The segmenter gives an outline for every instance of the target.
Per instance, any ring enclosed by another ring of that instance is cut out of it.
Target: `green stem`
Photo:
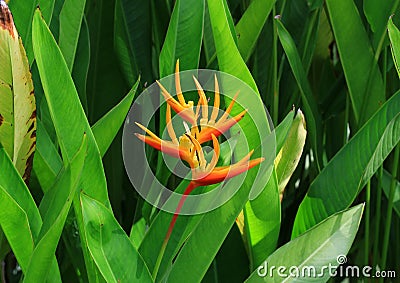
[[[371,205],[370,201],[371,185],[371,181],[369,180],[367,184],[366,191],[366,195],[365,218],[365,244],[364,261],[365,265],[368,265],[369,261],[369,246],[370,232],[369,234],[370,228],[370,205]]]
[[[388,248],[390,233],[393,204],[393,201],[395,190],[399,160],[400,144],[398,144],[395,149],[392,170],[392,179],[388,201],[387,211],[384,235],[382,253],[382,259],[381,270],[385,270],[386,266],[387,258]]]
[[[273,121],[274,125],[278,125],[279,104],[279,92],[278,87],[279,89],[277,73],[278,71],[277,44],[277,31],[276,22],[272,20],[273,26],[273,48],[272,52],[273,60],[272,74],[273,78]],[[273,14],[275,17],[276,10],[275,5],[273,8]]]
[[[378,264],[379,252],[379,248],[378,243],[379,245],[380,229],[381,212],[382,192],[382,185],[383,169],[383,165],[382,165],[379,170],[378,177],[378,184],[376,200],[375,225],[374,229],[375,229],[374,241],[373,252],[373,266],[375,266]]]
[[[187,197],[198,185],[193,182],[190,182],[188,186],[185,190],[181,198],[175,211],[172,219],[170,223],[164,240],[161,249],[157,258],[155,266],[152,275],[154,279],[156,279],[166,248],[170,238],[177,219],[185,201]]]
[[[347,132],[348,130],[349,114],[350,106],[349,95],[346,95],[345,115],[344,128],[343,144],[345,145],[348,141],[348,136]]]

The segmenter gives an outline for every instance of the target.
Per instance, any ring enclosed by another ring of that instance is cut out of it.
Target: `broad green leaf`
[[[138,250],[140,245],[142,242],[147,229],[145,220],[142,216],[136,223],[135,222],[132,226],[129,238],[130,238],[131,241],[133,246]]]
[[[321,162],[322,158],[321,148],[322,140],[321,142],[322,136],[318,133],[322,132],[321,119],[314,96],[313,95],[301,60],[294,41],[280,20],[276,20],[278,35],[281,43],[286,55],[299,88],[309,130],[311,138],[311,142],[313,150],[316,156],[318,167],[322,166]]]
[[[238,35],[238,48],[245,62],[248,60],[256,44],[257,40],[266,21],[276,1],[277,0],[253,0],[247,9],[236,26],[236,32]]]
[[[138,79],[126,96],[115,106],[93,125],[92,128],[93,134],[96,140],[101,156],[104,156],[118,132],[125,119],[126,115],[129,110],[136,92],[139,83],[139,79]]]
[[[213,65],[210,65],[215,62],[216,57],[216,53],[215,49],[214,42],[210,20],[209,11],[208,13],[207,1],[206,3],[206,7],[204,17],[204,28],[203,43],[203,47],[202,47],[204,52],[207,64],[207,68],[209,68]]]
[[[295,117],[295,113],[294,109],[289,112],[281,123],[274,129],[276,137],[276,154],[278,154],[285,142],[287,136],[292,125],[293,121]]]
[[[142,81],[150,83],[153,77],[152,69],[153,65],[147,60],[152,57],[152,36],[151,13],[151,1],[138,1],[122,0],[122,7],[125,14],[128,34],[133,43],[133,53],[136,59],[140,77],[142,77]],[[135,82],[133,81],[128,85],[131,85]]]
[[[349,91],[356,122],[360,128],[385,101],[385,90],[382,79],[382,76],[375,60],[373,51],[368,37],[357,9],[356,5],[353,1],[341,0],[327,0],[326,4],[330,18],[334,35]]]
[[[246,208],[243,214],[243,223],[240,224],[236,221],[241,231],[246,233],[244,237],[245,241],[248,246],[247,250],[251,257],[250,264],[252,270],[261,263],[263,259],[275,250],[277,243],[277,239],[276,235],[279,233],[280,223],[276,221],[276,218],[269,219],[269,216],[265,214],[265,207],[269,207],[272,210],[279,210],[280,208],[275,197],[271,192],[277,194],[278,182],[275,169],[272,174],[273,174],[268,181],[266,191],[270,192],[270,194],[261,194],[257,199],[246,204]],[[274,130],[277,142],[276,149],[277,153],[280,151],[286,140],[292,125],[294,116],[294,110],[292,110],[278,126]]]
[[[227,0],[222,0],[222,1],[224,8],[224,14],[227,20],[230,31],[233,38],[236,46],[238,45],[238,36],[236,32],[235,27],[234,21],[228,5]]]
[[[83,187],[84,192],[107,205],[109,204],[107,193],[105,177],[100,154],[92,132],[84,112],[72,79],[60,50],[57,45],[42,17],[38,9],[34,15],[33,28],[33,45],[40,76],[52,119],[55,127],[58,139],[65,164],[71,161],[81,144],[81,137],[86,133],[88,141],[88,155],[82,175]]]
[[[22,40],[22,42],[25,47],[29,64],[30,65],[32,64],[34,57],[32,46],[32,21],[35,10],[38,4],[38,0],[26,0],[28,1],[11,0],[9,4],[10,9],[13,13],[15,24]]]
[[[66,65],[71,72],[74,64],[76,52],[78,44],[79,36],[81,29],[82,19],[83,19],[86,0],[65,0],[61,11],[59,17],[60,32],[59,35],[59,47],[64,57]]]
[[[51,188],[58,174],[63,167],[63,163],[61,158],[54,144],[48,134],[42,122],[38,118],[37,123],[37,142],[33,168],[43,191],[45,193]]]
[[[392,177],[390,173],[387,171],[385,169],[382,178],[382,187],[387,198],[389,198],[391,182],[392,182]],[[396,181],[395,188],[395,192],[393,200],[393,207],[399,217],[400,217],[400,183],[397,179]]]
[[[298,236],[330,215],[334,213],[349,207],[356,197],[360,190],[373,175],[400,139],[400,92],[396,92],[379,110],[358,132],[331,160],[311,184],[307,193],[300,206],[296,216],[292,233],[292,238]]]
[[[200,55],[200,51],[203,33],[204,9],[205,4],[204,0],[177,0],[174,7],[166,36],[160,55],[159,63],[160,67],[160,77],[164,77],[173,73],[175,69],[176,60],[180,59],[180,70],[195,69],[198,67]]]
[[[226,19],[232,16],[226,14],[230,10],[226,10],[222,0],[216,1],[207,1],[208,5],[212,29],[219,67],[220,71],[226,72],[239,78],[249,85],[252,89],[258,93],[258,90],[254,80],[250,72],[242,58],[236,45],[235,40],[230,30],[229,21]]]
[[[396,26],[394,24],[392,18],[390,18],[388,22],[388,31],[391,44],[391,48],[393,60],[394,63],[399,77],[400,77],[400,67],[399,63],[400,59],[400,32]]]
[[[254,270],[257,266],[261,264],[264,259],[276,249],[280,227],[281,216],[280,213],[280,204],[278,180],[276,174],[276,169],[274,169],[269,179],[263,192],[255,199],[246,203],[244,211],[244,228],[250,256],[250,270]],[[274,211],[276,215],[271,215]]]
[[[0,208],[0,225],[23,272],[27,271],[29,261],[36,243],[42,224],[42,220],[38,209],[28,189],[9,158],[4,148],[0,148]],[[48,272],[52,277],[52,282],[61,282],[59,270],[55,256],[51,256],[52,264]]]
[[[133,43],[129,35],[126,21],[126,17],[124,13],[124,9],[122,5],[122,0],[116,0],[115,3],[114,29],[114,44],[117,56],[120,65],[126,80],[129,84],[133,83],[138,76],[138,67],[135,58],[133,48]],[[144,1],[138,1],[135,3],[144,3]],[[139,9],[138,12],[142,10]]]
[[[373,37],[373,46],[375,50],[380,51],[384,42],[386,36],[386,32],[387,20],[396,10],[399,3],[398,1],[391,1],[369,0],[365,0],[363,3],[363,7],[364,13],[369,23],[374,34]]]
[[[66,169],[61,173],[59,178],[51,190],[45,194],[42,200],[40,208],[43,216],[43,223],[34,250],[30,259],[28,267],[24,277],[24,282],[37,282],[44,281],[48,275],[48,271],[57,248],[73,198],[79,183],[82,170],[85,161],[87,144],[85,135],[81,147]]]
[[[36,140],[36,108],[31,75],[28,62],[23,45],[14,24],[12,16],[5,2],[0,1],[0,60],[1,64],[0,73],[0,142],[12,160],[19,173],[27,183],[31,172]]]
[[[43,17],[47,24],[50,24],[52,18],[56,0],[38,0],[38,6],[40,7]],[[17,1],[19,0],[15,0]]]
[[[101,272],[107,282],[153,282],[149,271],[142,258],[133,245],[128,237],[118,223],[109,209],[94,199],[89,197],[82,193],[80,198],[85,228],[85,234],[90,252]]]
[[[86,19],[84,15],[83,19],[77,47],[75,57],[74,64],[72,70],[72,77],[76,86],[80,100],[84,109],[87,114],[88,112],[88,106],[86,92],[87,94],[87,79],[89,70],[90,60],[90,40],[89,31]]]
[[[346,256],[349,251],[358,230],[362,215],[364,204],[361,204],[342,212],[337,213],[328,218],[299,237],[291,241],[280,248],[267,258],[264,263],[257,268],[245,282],[305,282],[326,282],[330,277],[329,272],[333,272],[328,266],[338,266],[338,256]],[[284,266],[284,270],[278,271],[279,266]],[[270,272],[273,265],[276,268]],[[280,277],[279,273],[286,274]]]
[[[305,120],[303,113],[299,109],[292,124],[283,146],[279,152],[275,160],[275,164],[278,182],[279,186],[280,198],[282,200],[284,190],[289,180],[297,166],[303,151],[307,134]]]
[[[40,184],[43,191],[46,192],[50,189],[54,182],[63,165],[62,160],[56,148],[45,129],[40,120],[38,120],[37,138],[37,148],[34,160],[34,169]],[[137,82],[123,100],[106,114],[91,127],[95,139],[102,157],[104,156],[119,130],[129,109],[137,89],[138,83]]]
[[[37,10],[34,17],[32,39],[33,37],[33,47],[38,68],[41,80],[51,116],[55,129],[65,165],[69,163],[79,148],[81,143],[81,137],[86,133],[88,145],[86,162],[82,172],[82,185],[81,190],[85,193],[109,207],[110,205],[108,197],[107,186],[101,158],[96,142],[81,104],[70,73],[60,50],[49,29],[41,16],[40,11]],[[100,280],[100,274],[95,265],[88,252],[87,246],[84,235],[84,228],[81,208],[79,204],[79,198],[75,196],[74,203],[74,207],[77,219],[89,280]]]
[[[42,223],[41,217],[38,209],[29,191],[15,169],[4,148],[0,148],[0,184],[1,188],[0,193],[0,205],[2,209],[0,211],[0,224],[23,271],[26,271],[35,244],[35,240],[39,233]]]
[[[140,1],[118,0],[115,3],[114,32],[114,43],[117,56],[125,77],[130,86],[138,79],[139,73],[145,83],[152,79],[151,67],[153,66],[148,62],[147,58],[151,58],[152,43],[151,28],[150,1]]]

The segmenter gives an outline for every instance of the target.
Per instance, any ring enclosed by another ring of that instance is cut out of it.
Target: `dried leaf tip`
[[[10,11],[6,3],[2,0],[0,0],[0,28],[5,29],[3,30],[8,30],[11,36],[14,38],[14,25],[12,16]]]

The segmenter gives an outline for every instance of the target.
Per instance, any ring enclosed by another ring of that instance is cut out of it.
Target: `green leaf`
[[[385,90],[380,72],[366,31],[364,27],[356,6],[353,1],[341,0],[327,0],[326,4],[329,14],[334,35],[349,91],[355,119],[359,127],[365,123],[380,106],[385,100]]]
[[[109,207],[110,205],[108,197],[106,180],[101,158],[96,142],[81,104],[70,73],[62,54],[48,27],[41,16],[40,11],[37,10],[34,17],[32,39],[33,37],[33,47],[38,68],[46,99],[57,136],[64,162],[64,164],[68,164],[80,147],[82,135],[86,134],[88,143],[87,156],[84,168],[82,174],[82,191]],[[84,236],[84,228],[81,208],[79,205],[79,198],[75,196],[74,203],[74,207],[77,219],[89,280],[101,280],[100,275],[95,265],[88,252]]]
[[[255,199],[246,203],[244,210],[244,228],[250,256],[250,270],[254,270],[257,266],[261,264],[264,259],[275,250],[277,245],[281,219],[278,181],[275,168],[262,193]],[[271,215],[271,213],[276,213],[275,215]]]
[[[363,3],[363,7],[364,13],[369,23],[374,34],[373,37],[373,45],[375,50],[381,50],[386,36],[386,29],[387,23],[386,25],[387,20],[396,10],[399,4],[399,1],[385,1],[383,2],[379,0],[364,0]]]
[[[90,60],[90,40],[89,31],[86,19],[86,17],[83,17],[79,39],[76,51],[74,64],[72,70],[72,76],[74,81],[83,107],[86,113],[88,113],[88,106],[86,92],[87,94],[87,79],[89,70]]]
[[[53,16],[53,13],[56,0],[38,0],[38,6],[40,7],[43,17],[45,20],[48,25],[50,23]],[[32,16],[33,18],[33,13]]]
[[[295,117],[295,113],[294,109],[289,112],[281,123],[274,129],[276,138],[276,154],[278,154],[285,142],[285,141],[293,122],[293,120]]]
[[[180,59],[180,70],[195,69],[198,67],[200,55],[200,51],[203,33],[204,9],[205,4],[204,0],[177,0],[174,7],[166,36],[160,55],[159,63],[160,67],[160,77],[164,77],[173,73],[175,68],[176,61]]]
[[[88,141],[88,157],[82,174],[83,186],[83,191],[107,205],[109,204],[107,193],[105,176],[98,148],[86,117],[70,74],[61,52],[52,36],[38,9],[33,20],[33,45],[37,64],[41,80],[52,119],[55,127],[63,158],[66,164],[71,161],[81,144],[81,137],[86,133]]]
[[[244,238],[245,242],[248,246],[247,250],[250,255],[250,269],[252,270],[262,262],[265,258],[267,256],[275,250],[277,243],[277,236],[279,233],[280,225],[280,218],[279,214],[276,218],[265,213],[265,208],[268,207],[273,211],[280,211],[280,206],[276,197],[278,193],[278,181],[275,168],[267,184],[265,191],[270,194],[262,193],[258,198],[247,203],[243,215],[244,222],[239,225],[240,229],[246,233]],[[277,153],[281,150],[293,122],[294,114],[294,110],[292,110],[278,126],[274,130],[277,142]]]
[[[147,60],[147,58],[151,58],[152,43],[151,30],[150,1],[140,1],[118,0],[115,3],[114,32],[114,44],[117,56],[124,75],[129,85],[133,84],[140,74],[145,82],[152,79],[151,64]]]
[[[322,166],[322,155],[321,150],[322,136],[318,134],[322,131],[321,120],[320,114],[319,114],[316,102],[314,98],[301,60],[294,41],[280,20],[276,20],[278,35],[281,43],[286,55],[299,88],[309,130],[311,138],[311,142],[313,150],[316,156],[318,167]]]
[[[385,194],[387,198],[389,198],[391,182],[392,182],[392,175],[387,171],[385,169],[382,178],[382,187]],[[398,216],[400,217],[400,182],[397,180],[396,180],[394,197],[393,198],[393,207]]]
[[[388,22],[388,29],[389,37],[391,44],[391,48],[393,60],[394,63],[399,77],[400,77],[400,67],[399,63],[400,59],[400,32],[396,26],[394,24],[392,18],[390,18]]]
[[[74,64],[76,52],[78,44],[79,37],[81,29],[82,19],[83,19],[86,0],[65,0],[59,16],[60,33],[59,34],[59,47],[64,57],[66,65],[71,72]]]
[[[292,238],[294,238],[332,214],[349,207],[356,197],[361,189],[377,170],[400,139],[400,91],[392,96],[379,110],[358,132],[331,160],[311,184],[309,189],[298,210],[294,224]]]
[[[34,162],[34,170],[41,186],[42,190],[46,192],[50,189],[54,182],[63,165],[62,160],[56,148],[45,129],[40,120],[38,120],[37,138],[37,147]],[[123,100],[106,114],[91,127],[94,137],[99,148],[100,154],[103,157],[117,134],[128,112],[137,89],[138,83],[137,82]]]
[[[133,48],[133,43],[129,35],[123,6],[122,5],[122,0],[116,0],[115,3],[114,29],[114,44],[116,52],[117,58],[119,59],[119,63],[123,71],[126,80],[129,84],[133,83],[138,76],[138,67],[136,62],[134,53]],[[135,11],[141,12],[142,10],[139,9]],[[144,4],[144,1],[139,1]]]
[[[252,53],[262,29],[276,1],[277,0],[253,0],[247,9],[236,26],[236,32],[238,35],[238,48],[244,60],[247,61]]]
[[[305,143],[307,134],[305,120],[303,113],[299,109],[294,119],[284,144],[282,148],[278,154],[275,160],[275,164],[279,187],[280,197],[282,199],[284,190],[289,180],[297,166],[299,161],[302,154]]]
[[[129,236],[133,246],[136,248],[134,249],[139,249],[139,247],[143,240],[146,230],[146,222],[144,218],[142,216],[137,222],[133,224],[131,229],[130,236]]]
[[[106,114],[92,126],[92,130],[98,146],[101,156],[104,156],[118,132],[120,128],[123,123],[132,103],[138,87],[140,78],[139,78],[125,97],[115,106]]]
[[[0,224],[23,271],[26,271],[35,242],[34,242],[38,235],[42,224],[40,213],[28,189],[15,169],[4,148],[0,148],[0,166],[1,170],[0,179],[0,202],[1,206],[0,215]]]
[[[118,223],[109,209],[96,200],[89,197],[82,193],[80,198],[85,228],[85,234],[90,252],[101,272],[107,282],[153,282],[149,271],[140,255],[134,247],[130,240]]]
[[[218,64],[221,71],[231,74],[242,80],[250,86],[254,91],[258,93],[258,90],[254,80],[250,72],[242,58],[236,45],[235,40],[230,30],[229,22],[227,18],[231,17],[229,10],[226,10],[222,0],[216,1],[207,1],[208,5],[209,11],[215,46],[217,53]]]
[[[14,253],[23,272],[27,271],[29,261],[36,243],[42,224],[42,220],[38,209],[28,189],[7,154],[4,148],[0,148],[0,208],[0,225]],[[48,272],[51,275],[54,282],[61,282],[60,276],[55,255],[52,258],[52,265]]]
[[[48,275],[48,271],[54,257],[65,223],[69,211],[79,182],[86,155],[87,143],[85,135],[81,147],[67,168],[61,173],[59,178],[51,190],[45,194],[42,200],[40,208],[43,216],[43,224],[39,234],[37,243],[31,256],[27,270],[25,273],[24,282],[35,282],[44,281]]]
[[[328,266],[338,266],[338,257],[347,255],[353,242],[359,227],[362,215],[364,204],[361,204],[342,212],[337,213],[328,218],[299,237],[291,241],[280,248],[267,258],[263,264],[257,268],[245,282],[298,282],[299,280],[325,282],[329,279],[331,270]],[[280,276],[279,273],[285,274],[287,276]],[[289,274],[296,274],[297,271],[298,277]],[[276,267],[271,273],[272,266]],[[279,271],[280,266],[284,266],[284,272],[282,267]],[[301,276],[304,271],[306,276]],[[322,272],[324,276],[319,276]]]
[[[32,21],[35,10],[38,4],[38,0],[34,0],[20,1],[14,0],[9,2],[10,9],[13,13],[15,24],[20,35],[26,50],[28,60],[30,65],[32,64],[34,57],[32,46]]]
[[[0,25],[0,60],[1,64],[0,73],[0,142],[12,160],[21,176],[23,176],[24,181],[28,181],[32,167],[32,163],[35,150],[36,136],[36,108],[31,75],[28,62],[25,51],[14,24],[11,13],[4,1],[0,2],[0,18],[3,20]]]
[[[42,122],[38,118],[37,123],[37,142],[33,168],[43,191],[46,193],[52,186],[58,174],[63,167],[63,163],[61,158],[54,144],[48,134]]]

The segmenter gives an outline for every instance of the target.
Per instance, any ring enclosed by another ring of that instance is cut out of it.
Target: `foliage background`
[[[204,220],[181,217],[177,235],[160,272],[171,273],[170,281],[181,282],[188,280],[210,282],[241,282],[250,276],[251,272],[276,249],[331,215],[362,202],[366,202],[365,212],[354,244],[350,247],[357,230],[362,208],[353,209],[348,217],[354,217],[349,234],[325,252],[335,263],[339,245],[345,246],[352,264],[369,264],[398,270],[400,247],[397,240],[400,235],[399,183],[392,180],[397,174],[398,154],[390,153],[399,141],[399,80],[391,53],[387,29],[388,17],[394,13],[393,22],[399,23],[398,1],[360,0],[348,1],[224,0],[206,1],[190,0],[112,1],[90,0],[10,0],[9,4],[31,66],[38,115],[37,148],[29,190],[38,206],[45,198],[47,185],[40,163],[57,164],[48,150],[49,144],[62,154],[66,169],[65,151],[72,157],[80,147],[83,152],[94,140],[89,134],[86,142],[77,134],[73,146],[59,138],[60,126],[75,123],[85,124],[82,119],[62,112],[57,103],[62,97],[55,94],[62,83],[66,95],[73,85],[64,75],[70,72],[88,122],[92,126],[122,100],[129,104],[135,92],[131,89],[139,78],[136,93],[140,92],[157,79],[173,73],[176,60],[180,60],[182,70],[197,68],[217,69],[236,75],[257,90],[271,114],[275,125],[283,125],[281,134],[284,141],[298,107],[304,112],[307,134],[305,146],[297,151],[299,162],[284,190],[283,201],[279,203],[278,184],[269,184],[274,193],[271,207],[265,198],[245,207],[245,235],[242,239],[239,213],[226,217],[224,209]],[[102,158],[110,203],[101,208],[89,200],[81,200],[95,215],[111,205],[113,215],[126,233],[131,236],[132,243],[151,271],[158,254],[156,242],[162,240],[169,222],[168,215],[152,210],[135,192],[125,173],[121,152],[121,130],[113,137],[127,111],[122,111],[109,121],[115,122],[113,127],[98,126],[97,132],[92,128],[98,147],[106,152]],[[62,280],[66,282],[85,281],[105,277],[103,269],[85,262],[78,234],[84,233],[70,210],[56,253]],[[19,280],[21,272],[16,272],[15,260],[3,237],[0,256],[6,258],[4,271],[12,283]],[[58,45],[64,60],[59,61],[51,40],[39,18],[32,24],[37,4]],[[286,259],[304,259],[315,247],[298,243]],[[197,255],[191,264],[185,263],[192,253],[179,249],[185,242],[198,253],[204,250],[205,256]],[[207,234],[206,219],[222,227],[215,232]],[[177,188],[180,180],[162,180]],[[157,174],[162,177],[165,167],[157,166]],[[161,119],[154,128],[159,130],[165,122]],[[255,210],[256,220],[249,218],[251,209]],[[259,238],[262,244],[257,247],[254,238]],[[150,226],[152,233],[142,238]],[[67,67],[63,72],[56,62]],[[344,224],[331,229],[343,230]],[[105,140],[102,148],[97,138]],[[325,236],[333,241],[333,233]],[[105,219],[111,215],[103,211]],[[392,40],[394,50],[397,42]]]

